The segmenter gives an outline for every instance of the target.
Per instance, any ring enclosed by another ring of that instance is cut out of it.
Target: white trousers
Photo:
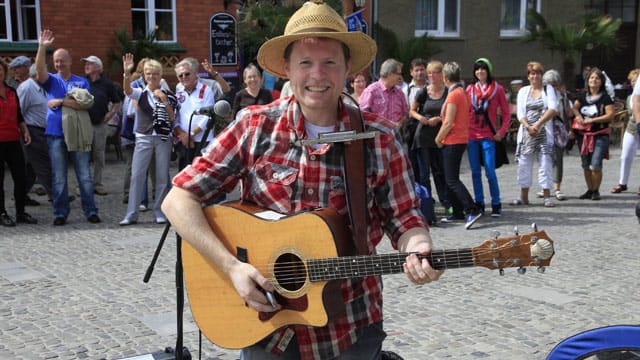
[[[552,178],[552,171],[553,163],[551,154],[543,154],[539,152],[538,153],[526,154],[521,154],[518,158],[518,162],[517,181],[520,188],[531,188],[533,177],[533,167],[536,157],[539,165],[538,172],[538,184],[541,189],[551,189],[553,183]]]

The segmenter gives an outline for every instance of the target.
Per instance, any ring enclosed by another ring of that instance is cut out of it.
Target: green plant
[[[383,61],[389,58],[393,58],[403,63],[403,77],[410,80],[410,64],[413,59],[418,58],[422,58],[428,60],[443,50],[435,43],[433,38],[427,35],[411,38],[405,41],[400,41],[394,32],[377,24],[377,37],[379,46],[378,53],[379,59]]]
[[[528,33],[522,41],[529,43],[537,41],[545,48],[554,53],[558,52],[562,56],[563,64],[563,79],[572,79],[577,57],[581,56],[583,52],[599,48],[608,55],[617,50],[622,46],[617,36],[617,32],[621,24],[621,19],[614,19],[606,15],[587,14],[571,22],[559,24],[549,24],[543,16],[534,10],[529,10],[527,14],[527,27]]]
[[[135,41],[126,29],[123,27],[118,30],[114,31],[117,43],[116,47],[109,48],[107,55],[108,72],[114,74],[122,71],[122,56],[126,53],[132,53],[136,62],[145,57],[157,59],[163,53],[162,46],[156,42],[156,32],[155,30],[149,33],[143,38],[136,40]]]

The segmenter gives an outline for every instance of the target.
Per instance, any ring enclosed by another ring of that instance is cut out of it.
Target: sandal
[[[620,184],[614,187],[609,191],[612,193],[620,193],[627,190],[627,185]]]
[[[514,206],[528,205],[529,203],[529,201],[523,201],[522,199],[518,198],[516,199],[514,199],[510,204]]]
[[[555,207],[555,205],[552,200],[551,198],[545,198],[544,201],[544,207],[549,207],[547,208],[554,207]]]

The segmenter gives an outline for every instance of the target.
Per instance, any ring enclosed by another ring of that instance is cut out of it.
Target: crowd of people
[[[494,77],[493,65],[488,58],[479,58],[474,63],[470,83],[465,88],[459,74],[459,66],[454,62],[443,63],[437,60],[428,61],[418,58],[410,63],[411,82],[405,83],[401,76],[403,64],[390,58],[381,64],[380,78],[364,88],[355,86],[356,79],[367,79],[363,74],[354,75],[350,80],[352,95],[345,100],[357,99],[361,108],[391,120],[396,124],[408,153],[416,183],[426,188],[434,205],[436,196],[446,217],[440,219],[441,223],[463,222],[468,230],[485,212],[485,204],[482,169],[488,184],[492,217],[500,217],[504,209],[496,168],[509,131],[517,131],[514,158],[517,164],[516,177],[521,190],[519,196],[506,202],[513,206],[529,205],[535,165],[537,161],[537,185],[540,190],[534,193],[546,208],[556,207],[556,201],[564,201],[568,196],[561,191],[564,156],[575,143],[580,155],[587,190],[577,198],[581,199],[600,200],[603,160],[608,158],[611,130],[609,126],[615,116],[613,90],[606,85],[611,84],[603,70],[589,66],[584,76],[584,86],[569,94],[558,70],[544,71],[542,63],[531,61],[525,67],[528,84],[519,79],[511,80],[508,92]],[[627,116],[628,120],[622,143],[621,166],[619,183],[609,191],[619,193],[627,190],[630,168],[638,146],[637,124],[632,110],[633,99],[640,91],[635,85],[639,70],[635,69],[629,73],[630,91],[625,107],[617,115]],[[465,151],[471,172],[473,196],[458,176]],[[398,100],[402,92],[409,110],[408,115]],[[432,225],[437,222],[431,209],[425,216]],[[460,88],[466,95],[454,91]]]
[[[251,263],[238,258],[223,246],[207,222],[202,204],[217,203],[241,183],[241,199],[284,214],[329,207],[352,219],[364,215],[366,234],[360,234],[352,220],[356,249],[363,255],[372,254],[385,233],[397,250],[408,254],[402,267],[411,282],[421,285],[438,280],[442,273],[417,256],[431,252],[429,224],[461,222],[470,230],[489,208],[491,217],[501,217],[505,209],[496,168],[512,123],[517,125],[516,149],[518,197],[507,202],[513,206],[530,205],[535,163],[542,206],[552,208],[567,197],[561,190],[564,149],[572,140],[580,153],[586,189],[579,199],[599,201],[604,159],[609,156],[610,124],[615,115],[614,99],[608,91],[606,73],[594,66],[585,74],[583,90],[571,101],[557,70],[544,71],[543,64],[533,61],[523,66],[528,84],[513,80],[508,92],[497,80],[491,59],[479,57],[468,72],[471,83],[464,85],[462,67],[454,61],[415,59],[410,64],[411,82],[405,83],[402,62],[392,58],[381,63],[378,79],[367,85],[369,67],[378,50],[374,40],[360,32],[348,32],[341,16],[321,1],[308,2],[291,17],[284,35],[265,41],[257,56],[258,65],[248,64],[242,73],[245,87],[234,95],[232,124],[214,135],[210,117],[195,110],[212,107],[231,87],[208,62],[186,57],[173,67],[179,84],[172,90],[163,77],[163,65],[155,59],[136,59],[129,52],[122,57],[123,76],[122,89],[103,75],[103,62],[95,55],[84,57],[85,76],[71,74],[72,54],[60,47],[53,52],[54,73],[47,70],[46,51],[54,45],[54,33],[46,28],[40,33],[34,65],[23,55],[0,67],[0,114],[0,160],[7,164],[14,181],[15,221],[5,210],[4,188],[0,193],[0,220],[3,226],[38,223],[25,209],[31,188],[37,179],[52,202],[53,226],[66,225],[73,196],[67,182],[68,160],[75,169],[83,215],[91,223],[101,223],[94,195],[108,195],[102,179],[108,125],[117,118],[129,157],[123,184],[123,202],[127,205],[119,226],[136,225],[141,211],[151,210],[156,224],[171,222],[179,234],[227,276],[246,306],[260,312],[280,311],[284,306],[271,296],[275,286]],[[276,330],[269,338],[242,350],[242,359],[268,359],[284,354],[285,358],[348,358],[356,355],[379,359],[384,333],[382,326],[382,283],[379,275],[340,280],[344,310],[324,326],[289,325]],[[630,119],[624,136],[619,184],[610,190],[616,194],[628,190],[629,169],[638,146],[638,122],[640,118],[640,88],[637,68],[628,75],[634,91],[627,101]],[[351,140],[362,144],[364,158],[348,161],[344,147],[322,142],[304,143],[320,139],[320,134],[359,129],[378,133],[372,140]],[[465,153],[471,171],[472,193],[459,176]],[[362,165],[363,183],[346,176],[348,165]],[[353,206],[357,187],[364,188],[366,209]],[[172,178],[170,172],[172,157],[178,160],[179,173]],[[435,194],[445,217],[435,219]],[[491,198],[485,201],[483,170]],[[197,76],[201,66],[214,80]],[[265,77],[274,81],[269,90],[265,89]],[[424,186],[427,197],[417,195]],[[9,80],[9,66],[15,77]]]
[[[603,160],[608,157],[610,129],[608,125],[615,117],[614,101],[606,87],[606,74],[600,69],[589,66],[576,78],[581,87],[573,94],[568,93],[558,71],[552,69],[545,72],[541,63],[531,62],[525,66],[528,85],[515,78],[506,89],[496,80],[492,62],[486,58],[477,58],[470,73],[470,83],[465,86],[460,68],[456,63],[416,58],[410,64],[408,84],[402,76],[403,64],[392,58],[381,63],[378,80],[371,82],[366,69],[349,76],[342,89],[351,96],[343,96],[343,101],[391,121],[400,135],[408,155],[417,188],[424,188],[430,203],[425,214],[429,224],[463,222],[468,229],[485,213],[486,206],[490,206],[492,217],[501,217],[503,210],[496,159],[504,149],[502,142],[517,124],[515,158],[520,195],[506,202],[514,206],[529,205],[536,159],[538,164],[536,197],[542,198],[544,207],[554,207],[568,197],[562,191],[563,159],[567,147],[575,143],[580,152],[586,188],[580,199],[600,200]],[[195,110],[213,105],[229,92],[230,86],[206,60],[201,63],[195,58],[183,58],[174,68],[178,82],[173,92],[162,76],[162,65],[153,59],[140,59],[134,72],[134,58],[124,57],[125,77],[121,88],[103,75],[103,63],[93,54],[82,59],[86,69],[83,77],[70,73],[71,56],[65,48],[53,52],[54,73],[48,73],[45,62],[46,49],[53,45],[53,33],[47,29],[41,33],[35,65],[26,56],[18,56],[9,64],[3,64],[7,100],[11,101],[15,89],[17,107],[4,145],[12,144],[10,153],[21,153],[25,167],[15,167],[21,156],[4,157],[16,184],[14,188],[16,207],[15,222],[3,206],[0,215],[3,225],[12,226],[16,223],[38,223],[23,207],[40,204],[28,196],[36,181],[43,186],[37,189],[47,195],[52,204],[54,225],[64,225],[70,211],[69,203],[75,199],[67,185],[67,159],[73,163],[78,185],[74,193],[80,197],[84,214],[89,222],[101,222],[93,195],[108,195],[101,176],[105,165],[105,145],[114,121],[119,126],[128,164],[123,185],[123,202],[128,205],[120,226],[135,224],[140,211],[152,210],[157,223],[166,223],[160,205],[171,185],[168,162],[177,157],[180,169],[184,169],[213,138],[214,130],[204,139],[208,115],[192,115]],[[236,92],[232,107],[232,118],[249,106],[266,104],[293,94],[288,78],[275,76],[251,62],[243,70],[243,89]],[[622,141],[620,179],[610,192],[618,193],[628,190],[630,167],[639,145],[632,99],[629,95],[625,108],[629,119]],[[471,193],[458,175],[465,151],[472,177]],[[91,126],[67,129],[73,116],[88,116]],[[628,80],[634,89],[639,69],[629,72]],[[445,216],[438,220],[435,216],[436,197]],[[490,200],[486,205],[482,171],[489,188]],[[212,75],[213,80],[198,77],[200,66]],[[149,186],[154,204],[149,205]],[[20,145],[20,152],[14,149],[16,140]]]

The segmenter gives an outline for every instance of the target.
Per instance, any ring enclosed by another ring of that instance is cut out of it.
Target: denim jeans
[[[602,135],[598,135],[594,137],[594,151],[585,155],[581,155],[581,163],[584,170],[598,171],[602,171],[603,161],[605,156],[608,151],[609,145],[609,135],[604,134]],[[578,149],[581,149],[583,142],[582,136],[578,136],[577,141]]]
[[[47,136],[47,142],[51,159],[52,172],[53,208],[55,218],[61,217],[66,219],[70,212],[67,177],[68,173],[68,159],[72,162],[80,191],[84,217],[88,217],[92,215],[97,215],[98,211],[94,199],[94,187],[89,164],[90,156],[90,152],[79,152],[75,151],[69,152],[63,138],[58,136]]]
[[[496,152],[495,142],[491,139],[482,139],[480,140],[469,140],[467,149],[472,178],[474,192],[475,202],[481,204],[485,204],[482,176],[482,168],[484,164],[485,174],[489,187],[491,198],[491,205],[499,205],[501,202],[499,185],[495,168],[495,150]]]

